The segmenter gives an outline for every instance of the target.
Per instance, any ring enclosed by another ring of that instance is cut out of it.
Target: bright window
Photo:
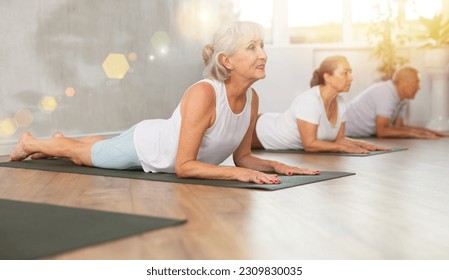
[[[290,39],[290,43],[319,43],[340,42],[342,38],[343,8],[343,0],[314,0],[312,1],[288,0],[288,24]]]
[[[315,43],[366,42],[368,30],[371,22],[381,19],[378,12],[385,12],[390,10],[406,24],[407,30],[415,30],[419,24],[418,20],[420,16],[430,18],[442,10],[442,0],[314,0],[310,1],[298,0],[233,0],[239,12],[239,19],[244,20],[251,20],[261,23],[266,29],[267,38],[271,38],[273,26],[282,26],[290,44]],[[281,17],[273,17],[273,11],[281,5]],[[273,20],[282,20],[286,17],[285,26],[281,23],[273,22]],[[289,5],[283,5],[281,1],[287,1]]]
[[[273,0],[234,0],[234,4],[235,8],[240,20],[251,21],[257,22],[263,26],[266,30],[265,35],[265,43],[270,43],[272,42],[271,38],[272,34],[271,33],[273,21]]]

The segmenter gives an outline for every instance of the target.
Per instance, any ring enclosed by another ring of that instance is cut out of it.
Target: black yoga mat
[[[272,150],[258,149],[252,150],[255,151],[274,153],[282,153],[299,154],[320,155],[327,155],[344,156],[363,157],[376,155],[395,152],[407,150],[407,148],[399,148],[395,147],[397,148],[391,148],[390,150],[382,151],[373,151],[367,154],[356,154],[352,153],[334,152],[306,152],[305,150],[301,149],[295,150],[291,149],[285,150]]]
[[[102,176],[116,177],[147,180],[169,182],[185,184],[201,185],[225,187],[261,189],[266,190],[276,190],[337,178],[356,174],[348,172],[337,172],[323,171],[318,175],[305,175],[283,176],[278,176],[282,183],[269,185],[267,184],[260,185],[253,183],[248,183],[236,181],[220,180],[192,179],[178,178],[175,174],[161,173],[146,173],[141,170],[120,170],[106,169],[83,166],[78,166],[66,159],[58,158],[44,159],[17,161],[0,163],[0,167],[9,167],[31,169],[60,172],[83,174]]]
[[[0,260],[18,260],[43,258],[71,250],[152,230],[184,223],[186,221],[152,217],[83,209],[44,204],[8,200],[0,199]]]

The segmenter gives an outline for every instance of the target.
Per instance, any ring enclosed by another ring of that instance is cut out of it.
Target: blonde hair
[[[347,58],[343,56],[339,55],[334,55],[336,56],[330,56],[324,59],[321,63],[319,68],[314,71],[312,77],[310,81],[310,87],[312,87],[318,85],[323,85],[325,84],[324,75],[326,73],[330,75],[332,75],[342,61],[347,61]]]
[[[220,81],[224,81],[229,78],[230,72],[227,68],[222,65],[220,61],[220,56],[224,54],[231,57],[241,47],[252,40],[263,40],[263,30],[262,26],[254,22],[244,21],[237,21],[225,26],[216,32],[213,37],[212,42],[204,46],[202,54],[203,62],[205,66],[203,73],[204,77]]]

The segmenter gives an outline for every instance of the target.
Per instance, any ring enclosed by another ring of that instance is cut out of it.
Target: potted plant
[[[445,68],[449,63],[449,19],[445,21],[442,14],[437,14],[432,18],[427,18],[421,16],[419,20],[423,28],[422,32],[417,38],[424,42],[422,46],[426,48],[426,64],[428,68]]]
[[[380,60],[377,69],[381,74],[381,80],[390,80],[398,67],[408,62],[408,57],[400,52],[400,48],[405,46],[408,38],[405,32],[404,33],[402,24],[394,10],[390,1],[387,1],[387,9],[383,11],[377,3],[373,8],[376,12],[376,17],[370,26],[368,32],[368,38],[370,43],[374,45],[374,48],[372,52],[372,58]]]

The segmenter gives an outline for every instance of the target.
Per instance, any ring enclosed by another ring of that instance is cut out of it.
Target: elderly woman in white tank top
[[[90,137],[77,140],[66,137],[59,132],[50,139],[44,140],[35,138],[28,132],[24,133],[10,155],[10,160],[22,160],[28,157],[39,158],[52,156],[68,158],[77,164],[105,168],[126,169],[140,167],[147,172],[162,172],[175,173],[180,177],[235,180],[260,184],[269,183],[281,183],[276,174],[268,174],[264,172],[288,175],[297,174],[319,174],[318,170],[305,169],[288,165],[275,161],[259,159],[251,154],[251,139],[258,112],[258,97],[251,85],[258,80],[265,78],[265,66],[267,58],[264,48],[262,27],[253,22],[236,22],[221,29],[214,35],[212,43],[203,48],[204,72],[206,79],[198,82],[187,89],[180,103],[168,120],[144,120],[118,136],[111,139],[103,139],[99,137]],[[218,165],[232,154],[236,167]]]
[[[387,149],[362,141],[353,140],[345,137],[346,106],[340,93],[348,91],[352,82],[351,68],[346,58],[342,56],[330,56],[323,60],[319,68],[314,71],[313,76],[310,82],[311,89],[298,95],[293,101],[288,110],[283,113],[264,113],[259,116],[252,142],[252,147],[277,150],[294,149],[303,149],[310,152],[330,152],[367,153],[373,150],[383,150]]]

